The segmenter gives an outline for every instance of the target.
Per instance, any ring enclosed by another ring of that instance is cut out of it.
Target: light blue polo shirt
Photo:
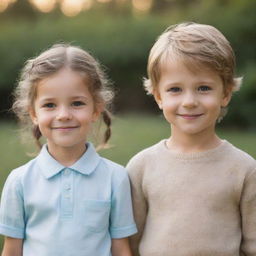
[[[92,144],[88,142],[87,150],[77,162],[68,168],[59,164],[48,152],[45,144],[39,155],[28,163],[12,171],[5,184],[2,194],[0,212],[0,234],[11,237],[24,239],[23,250],[23,256],[111,256],[111,238],[124,238],[137,232],[133,218],[128,175],[123,167],[111,161],[101,157],[97,154]]]

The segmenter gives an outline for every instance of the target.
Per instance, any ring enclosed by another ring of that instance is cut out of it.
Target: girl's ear
[[[35,111],[31,106],[28,111],[31,119],[34,125],[38,125],[38,122],[37,117]]]
[[[93,122],[96,122],[99,118],[101,114],[104,110],[104,104],[102,103],[98,104],[95,106],[95,107],[92,119]]]
[[[156,88],[153,92],[153,95],[155,100],[158,105],[159,108],[162,109],[162,102],[160,94],[158,90]]]

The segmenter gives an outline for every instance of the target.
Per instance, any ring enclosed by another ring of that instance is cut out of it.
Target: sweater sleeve
[[[130,240],[131,244],[132,251],[134,256],[139,256],[139,244],[142,237],[147,215],[147,201],[145,195],[143,191],[143,176],[144,172],[143,167],[143,160],[136,156],[130,160],[127,166],[128,173],[130,178],[131,184],[132,197],[134,214],[135,220],[137,226],[138,232],[136,235],[132,236]]]
[[[247,256],[256,256],[256,167],[253,172],[252,172],[246,177],[242,194],[241,202],[240,203],[240,207],[242,222],[242,238],[241,251]]]

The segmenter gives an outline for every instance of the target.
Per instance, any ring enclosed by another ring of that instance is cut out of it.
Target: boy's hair
[[[107,127],[105,132],[103,146],[106,144],[111,135],[111,117],[108,110],[113,98],[113,93],[108,85],[108,81],[105,74],[101,68],[99,63],[87,52],[77,46],[73,46],[66,44],[55,44],[49,49],[43,52],[38,56],[27,61],[21,73],[21,77],[14,94],[14,98],[13,110],[21,122],[21,124],[27,128],[32,129],[33,135],[38,146],[41,147],[40,141],[41,133],[38,126],[33,124],[29,114],[29,109],[33,106],[36,95],[37,84],[43,79],[48,77],[56,73],[63,68],[67,67],[76,72],[80,73],[85,80],[89,90],[92,95],[94,101],[95,107],[104,106],[102,113],[103,120]]]
[[[167,28],[160,36],[152,47],[148,60],[147,73],[148,71],[148,79],[144,79],[144,86],[148,94],[153,94],[157,89],[161,74],[161,67],[165,61],[171,61],[175,59],[178,59],[184,62],[189,68],[196,69],[204,67],[209,68],[217,72],[221,78],[223,82],[225,92],[239,90],[243,78],[234,78],[235,62],[235,57],[231,45],[221,32],[212,26],[190,22],[173,25]]]

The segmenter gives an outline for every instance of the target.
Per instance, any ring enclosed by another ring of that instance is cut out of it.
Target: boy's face
[[[215,125],[220,113],[221,107],[226,107],[229,102],[231,97],[231,93],[224,93],[222,80],[218,74],[210,69],[204,68],[193,70],[188,68],[182,61],[176,60],[162,64],[161,75],[157,90],[155,91],[154,96],[167,121],[171,124],[172,134],[189,135],[210,135],[215,134]]]

